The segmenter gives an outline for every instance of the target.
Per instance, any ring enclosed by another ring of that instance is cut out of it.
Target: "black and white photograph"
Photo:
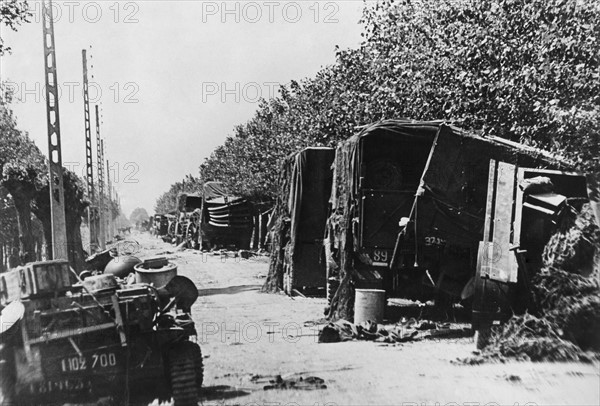
[[[589,0],[0,0],[0,406],[591,406],[600,404],[600,1]]]

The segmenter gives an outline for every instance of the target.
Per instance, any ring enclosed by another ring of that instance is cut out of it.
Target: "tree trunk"
[[[84,269],[85,254],[84,253],[80,227],[82,222],[82,217],[74,215],[67,215],[67,230],[68,252],[68,257],[70,265],[79,273]]]
[[[255,214],[253,217],[253,224],[252,245],[252,249],[258,250],[260,247],[260,222],[259,224],[260,218],[260,214]]]
[[[22,255],[26,255],[26,261],[31,261],[34,254],[34,239],[32,234],[31,217],[31,200],[30,198],[19,193],[15,193],[13,196],[15,207],[17,211],[17,222],[19,230],[19,247]]]
[[[260,217],[260,243],[259,248],[264,248],[265,246],[267,233],[267,229],[268,219],[269,219],[268,214],[261,214]]]
[[[289,227],[286,227],[286,223],[283,218],[278,218],[273,228],[270,255],[270,260],[269,271],[265,282],[262,288],[262,292],[279,292],[283,286],[283,269],[285,254],[285,238],[286,232]]]
[[[36,199],[37,207],[34,213],[42,225],[45,242],[46,254],[45,252],[46,258],[52,258],[53,254],[51,247],[52,238],[51,219],[50,215],[49,208],[45,209],[39,203],[39,195]]]

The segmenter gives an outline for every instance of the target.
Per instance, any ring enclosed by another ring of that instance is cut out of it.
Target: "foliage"
[[[51,236],[50,204],[49,199],[47,165],[44,155],[28,136],[17,128],[17,124],[9,105],[10,98],[0,98],[0,184],[10,195],[10,201],[16,211],[16,215],[11,221],[17,220],[22,245],[21,249],[27,252],[33,253],[34,241],[34,225],[31,221],[31,211],[40,220],[43,226],[45,239],[49,240]],[[85,188],[80,178],[75,174],[63,168],[63,178],[68,240],[71,261],[76,268],[83,258],[79,225],[88,203],[85,194]]]
[[[18,235],[18,231],[16,217],[17,215],[13,200],[6,189],[0,185],[0,245],[5,244],[12,244],[15,239]]]
[[[469,128],[482,129],[484,133],[519,140],[565,154],[584,168],[598,167],[600,151],[598,115],[600,102],[600,75],[599,71],[600,27],[598,23],[599,3],[589,0],[511,0],[454,2],[450,0],[413,3],[387,0],[365,10],[366,41],[363,45],[372,57],[370,72],[380,86],[389,86],[394,94],[401,97],[395,109],[397,114],[413,118],[454,118]]]
[[[168,213],[177,209],[177,199],[180,194],[185,193],[195,194],[201,192],[202,183],[199,179],[194,177],[190,174],[185,177],[183,181],[172,184],[169,190],[161,195],[157,200],[154,209],[155,213],[160,214]]]
[[[284,157],[305,146],[334,145],[356,132],[356,127],[383,119],[408,117],[419,120],[446,119],[483,134],[499,136],[545,148],[570,159],[583,170],[600,170],[600,23],[600,3],[592,0],[436,0],[410,1],[380,0],[365,5],[362,21],[364,28],[362,45],[357,49],[336,50],[336,63],[322,69],[314,76],[282,86],[277,97],[260,103],[253,118],[237,127],[200,167],[200,180],[221,180],[232,192],[258,201],[275,201],[277,175]],[[161,197],[160,211],[168,211],[174,195]]]
[[[134,209],[129,218],[130,222],[134,224],[141,223],[148,220],[149,216],[147,212],[144,208],[141,208],[137,207],[139,208]]]
[[[28,23],[29,19],[32,15],[29,10],[29,6],[27,0],[0,0],[0,22],[14,31],[16,31],[18,26],[23,23]],[[4,55],[5,52],[10,52],[12,48],[5,46],[3,39],[0,36],[0,56]]]
[[[31,221],[31,201],[35,195],[37,188],[41,186],[46,174],[44,158],[37,146],[29,139],[28,135],[17,128],[17,124],[9,105],[10,97],[0,97],[0,185],[7,189],[16,210],[16,216],[21,252],[33,254],[35,244]]]

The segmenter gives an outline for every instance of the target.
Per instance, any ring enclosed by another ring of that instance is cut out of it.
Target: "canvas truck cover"
[[[201,208],[202,201],[202,197],[196,194],[180,194],[178,201],[178,212],[191,212],[197,209]]]
[[[335,153],[334,148],[318,147],[309,147],[290,155],[284,160],[279,175],[277,199],[274,208],[271,232],[271,256],[269,276],[265,284],[266,290],[277,290],[282,288],[290,295],[292,289],[302,290],[323,287],[325,286],[325,264],[321,259],[322,243],[327,218],[329,197],[331,192],[332,174],[331,166]]]
[[[292,289],[304,290],[314,288],[325,287],[325,279],[326,273],[325,262],[321,260],[322,245],[327,217],[329,195],[331,191],[332,176],[331,167],[335,153],[332,148],[318,147],[309,147],[296,154],[292,162],[289,196],[287,203],[287,210],[290,216],[290,238],[286,261],[286,267],[288,280],[288,291]]]
[[[401,272],[390,272],[389,268],[427,268],[432,285],[440,283],[440,278],[445,278],[454,293],[460,290],[474,269],[477,245],[482,235],[486,204],[489,160],[493,159],[530,167],[560,168],[566,166],[546,153],[498,138],[486,138],[466,132],[440,121],[418,122],[403,120],[385,120],[365,127],[357,134],[338,145],[334,166],[334,176],[331,199],[332,213],[328,220],[328,240],[336,255],[333,259],[342,276],[351,271],[357,279],[374,280],[393,289],[402,288]],[[403,217],[411,219],[405,234],[398,245],[399,222]],[[392,256],[397,262],[392,265]]]
[[[200,227],[203,244],[208,248],[219,245],[225,246],[230,245],[234,245],[238,248],[247,249],[249,248],[253,227],[253,209],[252,204],[245,199],[237,196],[230,195],[227,190],[221,182],[206,182],[203,187],[202,206],[202,218]]]
[[[203,187],[203,195],[204,199],[209,200],[222,197],[229,196],[225,188],[221,182],[217,182],[211,181],[213,182],[206,182]]]

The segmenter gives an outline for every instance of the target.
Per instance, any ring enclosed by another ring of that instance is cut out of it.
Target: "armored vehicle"
[[[173,397],[175,405],[188,405],[197,404],[203,377],[202,357],[199,345],[194,342],[196,331],[190,313],[190,306],[198,296],[192,282],[183,277],[175,277],[162,288],[146,283],[126,283],[112,275],[99,274],[80,281],[65,260],[30,263],[1,275],[0,302],[2,306],[2,321],[0,361],[2,368],[2,387],[3,404],[36,404],[40,405],[87,402],[107,398],[117,404],[138,404],[156,399],[167,400]],[[166,265],[158,260],[158,268]]]

